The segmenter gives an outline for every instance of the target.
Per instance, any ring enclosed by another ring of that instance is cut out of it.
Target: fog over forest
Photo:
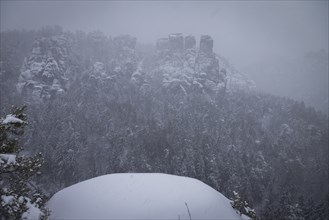
[[[328,1],[316,1],[260,2],[248,1],[244,2],[212,1],[205,2],[197,1],[189,2],[159,1],[119,2],[115,1],[103,2],[84,1],[80,2],[70,1],[66,2],[60,1],[41,2],[31,1],[18,1],[12,2],[4,0],[1,4],[1,30],[18,29],[37,29],[49,25],[60,25],[66,30],[101,31],[108,35],[115,36],[122,34],[129,34],[137,38],[140,43],[154,43],[156,39],[165,36],[169,33],[178,33],[191,34],[199,38],[201,34],[210,34],[215,40],[214,51],[224,56],[240,70],[255,81],[259,90],[304,101],[309,105],[314,106],[319,110],[327,113],[328,98],[328,55]],[[313,59],[309,64],[305,64],[305,57],[315,55],[317,59],[323,60],[320,68],[311,67]]]
[[[0,0],[0,150],[0,219],[44,219],[87,218],[96,219],[117,218],[121,219],[138,218],[200,219],[205,218],[260,219],[329,219],[328,166],[328,73],[329,1],[78,1],[14,1]],[[113,196],[114,200],[106,201],[102,192]],[[202,206],[198,200],[204,192]],[[152,180],[157,186],[152,188]]]

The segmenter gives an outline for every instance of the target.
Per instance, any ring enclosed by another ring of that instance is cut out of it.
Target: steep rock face
[[[184,48],[184,39],[182,34],[180,33],[174,33],[169,35],[169,46],[170,50],[174,51],[181,50]]]
[[[21,71],[17,85],[17,90],[28,100],[26,101],[39,102],[49,99],[57,94],[63,93],[65,89],[65,76],[69,67],[68,62],[69,50],[69,45],[68,38],[62,35],[60,36],[55,36],[48,38],[44,38],[44,37],[36,39],[33,45],[31,55],[25,59]]]
[[[204,85],[208,90],[216,93],[220,93],[224,92],[226,85],[227,80],[226,77],[226,70],[219,66],[219,61],[216,57],[215,54],[206,54],[199,52],[197,58],[196,56],[195,70],[195,74],[198,79],[198,81]]]
[[[206,35],[202,35],[200,41],[200,51],[208,54],[213,52],[213,40],[210,36]]]
[[[189,35],[184,38],[181,34],[170,34],[169,36],[168,47],[166,47],[167,41],[163,39],[159,39],[157,43],[158,55],[157,61],[158,64],[152,75],[157,75],[161,77],[163,87],[176,96],[187,96],[196,91],[200,92],[210,99],[215,98],[215,95],[222,94],[225,92],[226,84],[226,72],[219,64],[217,57],[212,52],[212,40],[210,37],[205,39],[202,38],[201,42],[203,51],[200,44],[200,51],[196,50],[196,41],[194,36]]]
[[[190,35],[185,37],[184,47],[187,51],[187,49],[192,49],[196,47],[196,40],[194,36]]]

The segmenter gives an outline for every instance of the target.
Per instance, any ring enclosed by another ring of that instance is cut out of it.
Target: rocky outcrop
[[[169,34],[169,38],[161,38],[157,40],[156,46],[157,50],[166,50],[168,49],[173,52],[174,51],[181,51],[191,49],[195,49],[196,47],[196,40],[194,36],[190,35],[189,35],[184,38],[182,34],[180,33],[172,33],[174,34]],[[207,54],[211,54],[213,51],[213,39],[208,35],[202,35],[200,39],[200,42],[199,51]]]
[[[190,35],[185,37],[184,48],[185,50],[190,49],[194,49],[196,46],[196,40],[194,36]]]
[[[166,88],[171,88],[175,87],[177,91],[181,91],[182,94],[187,94],[195,88],[202,91],[210,96],[217,94],[224,94],[227,89],[251,89],[255,87],[254,82],[250,80],[244,75],[234,68],[225,58],[218,55],[213,52],[213,47],[214,43],[212,37],[207,35],[202,35],[200,39],[200,44],[197,50],[195,36],[189,35],[183,38],[184,49],[181,50],[182,34],[170,34],[168,38],[162,38],[157,41],[157,48],[158,54],[157,63],[158,67],[154,70],[155,74],[162,74],[163,80],[163,86]],[[172,41],[172,45],[169,39],[171,35]],[[177,44],[178,49],[173,48]]]
[[[196,50],[196,41],[194,36],[189,35],[184,38],[182,34],[169,34],[169,41],[165,38],[157,40],[158,58],[158,67],[156,67],[154,75],[162,75],[162,84],[169,92],[173,92],[174,96],[189,96],[189,94],[196,91],[207,96],[206,100],[214,98],[219,94],[223,94],[225,92],[227,79],[226,70],[219,65],[219,61],[216,56],[212,51],[213,47],[213,41],[211,37],[206,35],[201,37],[199,50]]]
[[[182,34],[180,33],[174,33],[169,35],[169,49],[173,51],[182,50],[183,50],[184,46],[184,39]]]
[[[206,35],[202,35],[200,39],[200,52],[208,53],[208,54],[213,52],[213,40],[210,36]]]
[[[35,40],[33,44],[31,55],[25,59],[21,71],[17,85],[18,92],[29,101],[36,102],[41,102],[64,92],[65,88],[65,75],[68,68],[69,44],[68,40],[65,36],[61,35],[59,36],[54,36],[47,38],[42,37]]]

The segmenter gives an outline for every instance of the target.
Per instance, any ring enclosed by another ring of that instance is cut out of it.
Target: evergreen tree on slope
[[[23,135],[25,125],[27,125],[26,118],[26,114],[24,114],[25,107],[20,108],[14,108],[12,114],[7,115],[5,118],[0,117],[0,197],[0,219],[46,219],[48,215],[48,211],[44,207],[47,198],[35,187],[31,181],[31,178],[35,175],[40,173],[40,168],[44,162],[42,155],[40,154],[31,157],[19,156],[18,153],[23,150],[18,145],[18,141],[17,137]]]

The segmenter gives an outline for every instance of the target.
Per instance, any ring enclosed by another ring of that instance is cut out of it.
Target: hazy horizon
[[[229,58],[232,62],[241,67],[250,63],[259,61],[265,57],[278,56],[288,56],[293,57],[309,51],[328,50],[328,1],[274,2],[228,2],[224,1],[216,2],[211,1],[207,2],[168,2],[158,1],[154,2],[144,1],[131,2],[103,1],[48,1],[44,2],[36,1],[1,1],[1,31],[11,29],[37,29],[49,25],[60,25],[66,30],[74,31],[79,30],[90,31],[99,30],[108,35],[130,34],[137,37],[138,41],[144,43],[154,43],[157,38],[166,36],[170,33],[177,33],[192,34],[198,37],[202,34],[210,34],[214,39],[214,47],[215,51]]]

